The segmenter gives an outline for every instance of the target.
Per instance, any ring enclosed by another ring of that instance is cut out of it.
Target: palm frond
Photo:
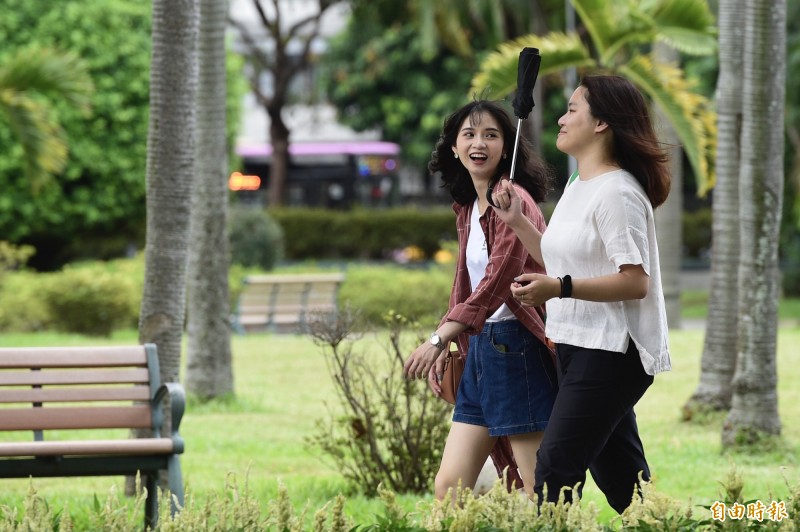
[[[717,48],[717,40],[712,34],[704,34],[676,27],[663,27],[658,30],[657,39],[677,50],[686,54],[699,56],[714,54]]]
[[[716,33],[714,16],[705,0],[660,0],[654,3],[648,13],[655,22],[660,40],[682,52],[695,55],[707,55],[716,52]]]
[[[19,92],[34,92],[42,95],[51,100],[64,100],[79,109],[88,112],[93,91],[93,85],[85,63],[75,55],[62,53],[46,48],[31,47],[8,56],[0,67],[0,87],[12,89]]]
[[[67,147],[63,131],[50,117],[47,108],[40,103],[20,93],[8,89],[0,90],[0,108],[7,118],[10,127],[22,147],[24,169],[33,189],[38,190],[45,184],[50,175],[61,172],[67,161]]]
[[[693,82],[687,79],[678,67],[661,63],[656,64],[650,56],[638,55],[626,64],[619,67],[620,73],[632,81],[658,105],[674,129],[693,168],[698,182],[698,194],[703,195],[712,187],[715,180],[714,163],[716,144],[716,114],[707,98],[694,90]]]
[[[497,50],[486,57],[481,64],[479,71],[473,79],[470,94],[479,94],[489,89],[495,97],[502,98],[514,92],[517,86],[517,69],[520,51],[526,47],[538,48],[541,55],[539,77],[571,67],[592,67],[596,64],[577,34],[568,34],[555,32],[544,36],[528,35],[500,45]]]
[[[640,35],[654,32],[654,23],[642,12],[637,3],[632,0],[570,0],[576,12],[587,31],[599,57],[602,63],[607,64],[617,49],[621,47],[618,41],[628,41],[632,35]]]

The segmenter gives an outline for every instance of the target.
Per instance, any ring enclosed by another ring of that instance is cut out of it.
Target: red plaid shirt
[[[467,329],[455,339],[461,354],[467,354],[469,336],[480,333],[487,319],[504,303],[524,326],[546,345],[544,321],[545,311],[544,306],[534,307],[523,306],[511,296],[510,287],[515,277],[523,273],[546,273],[543,267],[536,263],[516,236],[512,229],[499,219],[491,206],[479,219],[486,239],[489,257],[485,276],[472,292],[466,261],[466,250],[473,204],[463,206],[456,203],[453,208],[457,216],[457,227],[459,246],[459,254],[454,282],[451,292],[448,311],[441,322],[456,321],[466,325]],[[516,186],[518,195],[522,198],[522,211],[542,233],[546,227],[544,217],[538,206],[523,188]]]

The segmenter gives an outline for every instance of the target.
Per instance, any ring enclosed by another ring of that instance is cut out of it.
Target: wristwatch
[[[441,350],[445,350],[445,345],[440,336],[435,332],[431,334],[430,339],[430,343],[434,346]]]

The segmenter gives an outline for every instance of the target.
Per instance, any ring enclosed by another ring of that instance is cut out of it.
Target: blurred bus
[[[284,204],[288,206],[308,206],[346,209],[356,206],[380,208],[400,204],[399,162],[400,148],[398,144],[379,141],[347,141],[343,142],[301,142],[291,143],[289,149],[289,164],[285,189]],[[267,204],[272,148],[269,144],[237,146],[237,153],[242,159],[242,169],[239,175],[232,175],[229,184],[239,202]]]

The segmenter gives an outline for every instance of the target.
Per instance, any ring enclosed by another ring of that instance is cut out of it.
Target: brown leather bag
[[[448,351],[445,360],[445,364],[441,386],[442,391],[441,398],[451,404],[455,404],[459,385],[464,369],[465,363],[465,359],[461,357],[457,351]]]

